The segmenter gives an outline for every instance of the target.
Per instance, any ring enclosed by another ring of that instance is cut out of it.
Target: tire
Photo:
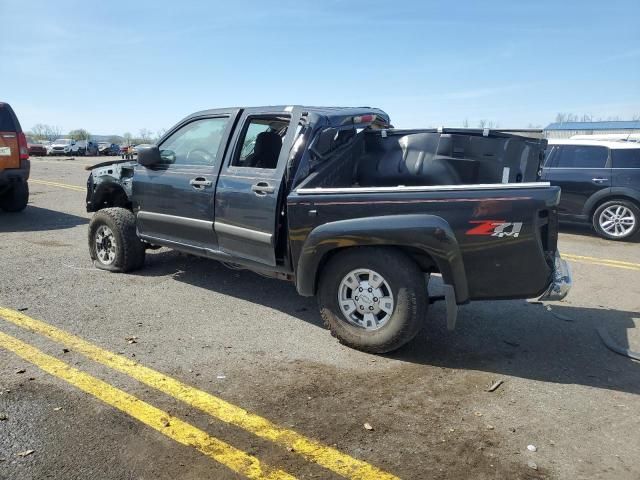
[[[129,210],[122,208],[107,208],[97,212],[90,221],[88,237],[90,256],[97,268],[114,272],[124,273],[138,269],[144,265],[145,255],[144,243],[139,239],[136,233],[136,222],[134,214]]]
[[[634,236],[640,230],[640,208],[634,203],[628,200],[620,199],[615,199],[604,202],[595,211],[592,218],[593,226],[599,236],[606,239],[619,241],[626,240]]]
[[[414,338],[419,331],[427,314],[428,304],[427,284],[424,274],[413,260],[402,252],[393,248],[379,247],[360,247],[347,250],[332,257],[321,272],[317,296],[320,312],[326,326],[340,342],[358,350],[373,353],[386,353],[398,349]],[[385,303],[384,298],[391,299],[390,314],[380,307]],[[342,311],[341,304],[345,305],[350,304],[353,309],[349,317]],[[360,288],[364,288],[356,303],[355,299]],[[361,314],[373,309],[368,317]],[[349,286],[349,277],[355,289]],[[381,284],[375,281],[382,277]],[[340,297],[348,300],[341,301]]]
[[[21,181],[14,184],[12,188],[3,195],[0,199],[0,208],[7,212],[20,212],[24,210],[28,204],[29,192],[28,183],[25,181]]]

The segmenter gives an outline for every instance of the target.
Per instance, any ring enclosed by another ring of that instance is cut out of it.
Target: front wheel
[[[332,257],[321,273],[318,295],[320,312],[325,324],[342,343],[359,350],[374,353],[384,353],[396,350],[414,338],[420,329],[427,313],[428,303],[427,286],[424,275],[414,261],[401,251],[392,248],[378,247],[363,247],[346,250]]]
[[[636,234],[640,228],[640,210],[637,205],[627,200],[615,199],[604,203],[597,208],[594,213],[592,219],[593,225],[598,235],[606,239],[615,240],[624,240],[629,238]]]
[[[135,216],[132,212],[124,208],[107,208],[97,212],[90,221],[88,237],[90,255],[96,267],[105,270],[116,272],[126,272],[141,268],[145,259],[145,249],[144,244],[136,234]]]

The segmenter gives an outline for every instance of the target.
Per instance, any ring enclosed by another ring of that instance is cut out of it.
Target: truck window
[[[555,155],[554,162],[556,168],[605,168],[608,156],[608,147],[581,145],[565,145],[560,147],[559,152]]]
[[[236,150],[235,155],[232,161],[232,166],[240,167],[274,169],[276,168],[283,140],[289,123],[289,119],[285,117],[255,117],[249,119],[245,126],[239,141],[240,148]]]
[[[229,119],[228,117],[219,117],[196,120],[181,127],[167,138],[159,147],[162,158],[168,163],[182,165],[214,165],[222,138]]]
[[[636,149],[611,149],[612,163],[612,168],[636,168],[640,169],[640,148]]]

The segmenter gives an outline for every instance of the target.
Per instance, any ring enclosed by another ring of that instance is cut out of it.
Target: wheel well
[[[633,204],[638,208],[640,208],[640,203],[634,198],[619,194],[614,194],[614,195],[606,197],[602,199],[595,203],[595,204],[591,210],[589,216],[590,220],[593,219],[593,216],[598,208],[603,204],[610,201],[617,200],[624,200],[629,202]]]
[[[317,291],[317,287],[319,282],[319,276],[328,262],[337,254],[356,249],[375,248],[387,248],[401,251],[408,255],[412,260],[416,262],[422,271],[426,273],[440,273],[437,265],[431,256],[425,252],[417,248],[399,245],[385,244],[378,245],[374,245],[354,246],[337,248],[329,251],[323,256],[318,265],[315,276],[314,287],[314,291]]]
[[[122,207],[131,210],[131,204],[124,190],[120,185],[114,184],[111,184],[104,186],[100,193],[97,204],[99,209],[115,207]]]

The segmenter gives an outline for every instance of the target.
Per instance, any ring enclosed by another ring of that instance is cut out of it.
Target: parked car
[[[48,155],[73,155],[78,153],[79,148],[74,140],[67,138],[60,138],[52,142],[50,146],[48,151]]]
[[[27,138],[28,146],[28,150],[30,155],[39,156],[46,156],[47,152],[47,148],[42,142],[34,140],[30,138]]]
[[[29,196],[28,181],[30,169],[28,142],[16,115],[8,103],[0,102],[0,209],[10,212],[22,211],[27,205]]]
[[[99,142],[98,145],[98,151],[99,155],[107,156],[118,155],[120,152],[120,147],[116,144],[105,142]]]
[[[317,297],[322,318],[340,342],[362,350],[379,353],[395,350],[413,338],[423,324],[429,303],[427,285],[430,273],[442,274],[449,327],[455,326],[458,305],[477,300],[539,297],[558,300],[567,295],[572,279],[557,249],[557,205],[561,189],[536,181],[547,141],[498,131],[461,129],[394,130],[385,111],[367,108],[264,107],[211,110],[195,113],[178,123],[156,145],[138,149],[138,160],[103,163],[93,168],[87,182],[87,211],[96,212],[89,225],[89,254],[98,268],[121,273],[143,267],[146,249],[165,246],[295,283],[299,295]]]
[[[625,240],[634,236],[640,230],[640,145],[634,142],[617,142],[594,140],[550,140],[541,178],[562,188],[562,195],[558,209],[559,219],[591,223],[596,232],[603,238],[614,240]]]

